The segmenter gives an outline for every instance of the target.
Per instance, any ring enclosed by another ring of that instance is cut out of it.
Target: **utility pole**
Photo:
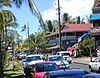
[[[91,33],[90,35],[90,62],[92,62],[92,43],[91,40],[92,42],[91,37]]]
[[[28,49],[30,52],[30,46],[29,35],[29,26],[27,21],[27,28],[28,40]]]
[[[59,30],[59,49],[61,52],[61,30],[60,17],[60,1],[58,0],[58,18]]]

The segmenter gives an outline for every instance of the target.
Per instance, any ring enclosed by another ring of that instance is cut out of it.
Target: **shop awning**
[[[100,14],[94,14],[90,16],[90,20],[92,21],[96,20],[100,20]]]
[[[57,45],[52,47],[46,48],[49,50],[55,49],[59,48],[59,45]]]

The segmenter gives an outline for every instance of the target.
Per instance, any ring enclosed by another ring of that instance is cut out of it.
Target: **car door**
[[[100,59],[98,58],[96,58],[93,63],[92,66],[93,71],[94,70],[98,70],[98,63]]]
[[[98,71],[100,70],[99,66],[100,68],[100,59],[98,59],[97,61],[96,59],[95,70]]]

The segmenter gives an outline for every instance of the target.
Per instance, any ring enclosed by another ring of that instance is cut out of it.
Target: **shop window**
[[[81,36],[85,33],[83,32],[78,32],[77,31],[76,36]]]
[[[61,33],[63,34],[64,37],[65,35],[65,33]]]
[[[59,34],[57,34],[57,39],[59,36]]]
[[[74,36],[76,34],[72,32],[68,32],[67,31],[66,36]]]

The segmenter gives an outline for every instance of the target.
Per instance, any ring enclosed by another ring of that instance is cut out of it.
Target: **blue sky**
[[[64,12],[68,13],[66,12],[70,13],[68,14],[74,17],[76,16],[80,16],[79,15],[83,18],[87,17],[85,16],[90,14],[92,13],[91,10],[94,3],[94,0],[60,0],[61,12],[61,16]],[[28,5],[29,4],[23,3],[22,7],[19,9],[18,9],[15,7],[9,9],[13,12],[17,19],[17,21],[19,24],[19,28],[17,29],[21,36],[22,35],[25,39],[25,32],[21,32],[21,27],[25,25],[28,21],[29,25],[30,31],[30,35],[32,33],[38,32],[39,24],[37,17],[33,16],[35,15],[31,13]],[[44,22],[46,20],[54,20],[56,19],[57,21],[57,0],[34,0],[34,1],[38,8],[40,12],[43,17]]]

